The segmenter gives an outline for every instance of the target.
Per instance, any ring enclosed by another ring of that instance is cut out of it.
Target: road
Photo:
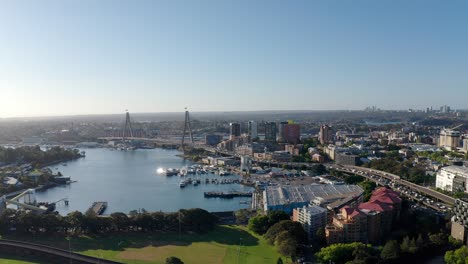
[[[110,261],[89,256],[83,255],[68,251],[57,248],[36,244],[19,241],[17,241],[0,239],[0,251],[5,252],[5,251],[11,254],[17,254],[22,256],[29,255],[33,257],[38,254],[40,255],[52,257],[54,259],[53,263],[65,263],[69,262],[79,264],[77,263],[88,264],[117,264],[121,262]]]
[[[402,179],[397,175],[373,169],[355,166],[346,165],[328,164],[324,165],[329,169],[333,169],[344,172],[357,174],[370,179],[372,175],[384,178],[395,183],[406,187],[412,190],[430,197],[449,205],[454,205],[456,199],[449,196],[436,191],[429,188],[412,183]]]

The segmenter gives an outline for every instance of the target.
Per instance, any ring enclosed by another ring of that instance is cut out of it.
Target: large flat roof
[[[441,168],[441,169],[454,174],[459,174],[461,176],[468,177],[468,169],[467,167],[457,166],[451,165],[453,166],[449,166]]]
[[[289,186],[269,186],[264,190],[266,201],[264,201],[268,206],[283,205],[292,203],[309,202],[317,198],[322,198],[326,200],[333,199],[341,199],[363,194],[363,189],[357,185],[327,184],[322,184],[318,185],[305,185],[297,186],[293,185]]]

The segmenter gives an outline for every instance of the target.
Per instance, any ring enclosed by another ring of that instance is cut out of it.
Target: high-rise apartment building
[[[285,121],[281,121],[283,122],[278,122],[277,125],[278,129],[278,133],[276,139],[279,142],[284,142],[285,140],[285,126],[289,123]]]
[[[332,143],[333,139],[333,132],[332,128],[328,125],[321,125],[320,128],[319,138],[320,142],[322,145],[325,144]]]
[[[276,141],[277,135],[277,130],[276,123],[274,122],[267,122],[265,125],[265,140],[268,141],[272,141],[272,142]]]
[[[293,209],[293,221],[301,223],[305,230],[308,234],[309,240],[313,239],[319,229],[324,229],[327,224],[327,209],[314,205],[312,206]]]
[[[300,124],[285,124],[283,128],[283,140],[289,143],[295,144],[299,143],[300,139]]]
[[[256,121],[250,120],[252,121],[248,121],[248,134],[252,140],[258,138],[257,123]]]
[[[449,150],[456,150],[459,146],[460,148],[460,133],[461,132],[450,129],[442,129],[440,133],[439,142],[439,146],[443,148],[445,148]]]
[[[468,168],[460,166],[449,166],[441,168],[437,173],[436,178],[436,187],[446,191],[455,192],[467,192],[468,190],[467,186],[468,178]]]
[[[240,124],[238,123],[230,123],[230,139],[233,139],[240,136],[241,134]]]
[[[326,237],[329,244],[336,243],[365,242],[367,241],[367,219],[366,215],[357,209],[346,206],[341,208],[339,213],[333,217],[332,225],[328,225],[325,230]]]

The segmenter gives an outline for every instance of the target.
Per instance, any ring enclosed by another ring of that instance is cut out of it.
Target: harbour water
[[[86,157],[73,161],[49,167],[55,172],[59,171],[65,176],[70,176],[74,183],[65,186],[55,187],[35,194],[37,201],[43,201],[54,202],[67,197],[69,201],[69,206],[59,203],[56,210],[63,215],[76,210],[84,212],[96,201],[108,201],[108,207],[104,213],[121,212],[127,213],[132,210],[137,210],[143,208],[148,211],[174,212],[182,208],[201,208],[213,212],[237,210],[241,208],[246,208],[250,206],[250,198],[238,197],[231,199],[223,199],[219,198],[209,199],[204,198],[204,192],[214,191],[219,192],[229,192],[233,191],[248,192],[254,189],[238,184],[205,184],[205,178],[232,179],[240,179],[239,175],[221,176],[210,173],[190,177],[199,177],[202,183],[197,186],[189,185],[184,188],[179,188],[179,182],[182,177],[176,176],[166,176],[165,174],[157,173],[158,169],[179,168],[194,164],[175,155],[180,154],[178,150],[154,149],[145,149],[129,151],[121,151],[103,148],[83,149],[86,153]]]

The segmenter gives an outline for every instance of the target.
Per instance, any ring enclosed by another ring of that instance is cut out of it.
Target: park
[[[77,253],[130,264],[164,264],[167,257],[176,256],[187,264],[224,263],[229,264],[241,263],[250,264],[275,263],[280,256],[276,249],[267,243],[264,238],[253,233],[246,228],[241,226],[219,225],[211,231],[203,234],[195,233],[159,232],[122,234],[115,235],[85,236],[75,237],[69,240],[63,237],[39,236],[35,237],[27,236],[17,237],[19,236],[8,237],[8,239],[14,239],[42,244],[73,251]],[[0,264],[7,264],[46,263],[37,260],[0,255]]]

